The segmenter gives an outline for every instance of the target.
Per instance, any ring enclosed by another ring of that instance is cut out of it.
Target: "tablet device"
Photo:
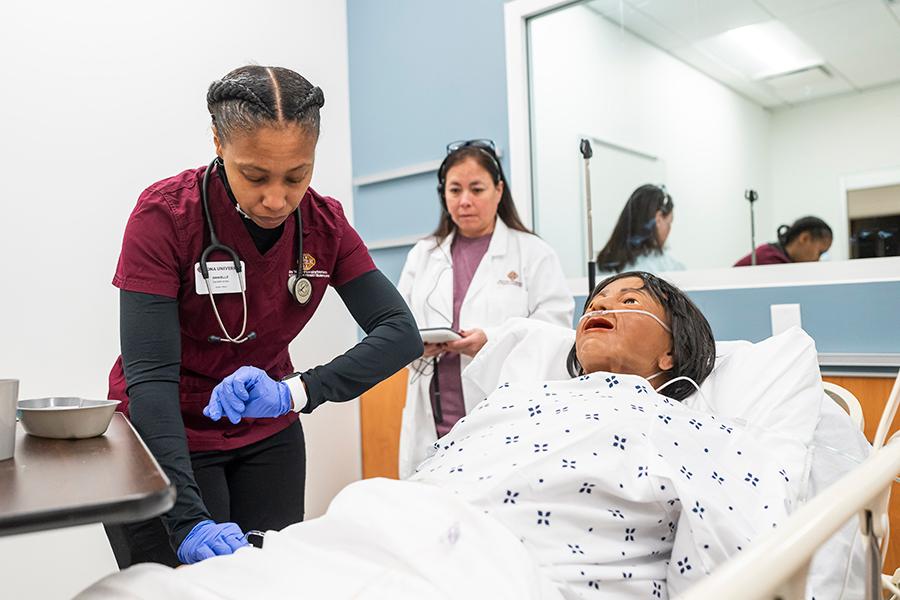
[[[431,343],[435,344],[448,342],[462,339],[462,336],[458,332],[446,327],[437,327],[433,328],[418,329],[424,343]]]

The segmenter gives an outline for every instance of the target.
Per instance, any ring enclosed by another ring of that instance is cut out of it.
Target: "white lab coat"
[[[492,329],[512,317],[528,317],[567,327],[572,325],[574,301],[557,255],[548,244],[535,235],[509,229],[499,217],[486,253],[475,272],[460,311],[459,324],[460,329],[482,328],[490,339]],[[400,292],[409,306],[419,328],[452,326],[453,286],[451,246],[454,237],[452,233],[438,246],[432,236],[418,242],[409,253],[398,286]],[[429,394],[431,378],[429,365],[425,375],[419,376],[414,368],[423,361],[416,361],[410,367],[407,395],[402,420],[399,451],[399,473],[401,478],[409,477],[425,456],[437,437]],[[484,398],[469,398],[464,395],[466,413]],[[461,368],[465,369],[471,360],[468,356],[461,356]]]

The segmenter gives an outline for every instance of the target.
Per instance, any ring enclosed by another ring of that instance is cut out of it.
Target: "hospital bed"
[[[876,541],[888,537],[883,515],[888,497],[884,490],[900,470],[900,442],[890,442],[869,457],[871,449],[860,431],[861,419],[852,420],[855,401],[845,390],[823,388],[813,341],[798,328],[754,345],[746,342],[718,343],[716,369],[700,388],[703,393],[685,400],[687,405],[732,419],[771,437],[775,452],[784,457],[793,487],[806,503],[778,527],[720,566],[680,597],[691,599],[750,598],[807,598],[809,589],[819,590],[815,598],[838,598],[835,588],[848,581],[846,598],[860,598],[865,572],[865,542],[874,557]],[[179,597],[208,598],[202,588],[210,583],[246,586],[249,578],[259,593],[260,580],[274,590],[271,598],[297,592],[295,578],[281,578],[305,551],[320,561],[330,543],[336,551],[334,564],[315,567],[324,590],[346,580],[345,542],[357,545],[365,534],[396,549],[378,554],[377,561],[421,546],[423,527],[447,532],[448,549],[461,541],[475,544],[457,555],[469,561],[464,565],[465,583],[499,586],[488,597],[558,599],[560,591],[537,584],[526,576],[537,573],[529,559],[509,560],[504,571],[491,562],[522,549],[513,537],[508,552],[498,552],[496,542],[478,544],[478,535],[459,535],[459,517],[485,519],[481,512],[457,501],[456,511],[433,511],[439,502],[454,502],[453,496],[413,483],[376,480],[351,485],[338,496],[324,519],[302,524],[303,540],[293,539],[287,530],[266,537],[265,548],[278,553],[278,546],[303,542],[281,563],[273,563],[271,552],[240,552],[179,571],[181,578],[161,565],[129,570],[105,583],[131,591],[129,582],[141,588],[153,578],[157,587],[189,581],[202,587],[197,595],[173,594]],[[469,393],[495,389],[499,381],[568,379],[561,360],[571,347],[574,332],[534,322],[511,323],[483,349],[462,376]],[[498,540],[509,538],[509,532],[489,518],[465,529],[482,535],[494,526]],[[450,574],[454,598],[484,597],[482,586],[460,591],[460,574]],[[421,498],[414,511],[404,507],[414,492],[393,496],[409,485],[437,497]],[[882,418],[878,439],[884,440],[896,409],[898,383],[892,393],[892,406]],[[323,526],[345,507],[345,520],[356,525],[339,531]],[[870,594],[880,585],[880,558],[871,559]],[[434,594],[410,594],[409,581],[402,579],[391,597],[428,597]],[[784,437],[827,452],[797,452],[797,443],[776,446]],[[823,476],[821,467],[836,456],[850,461],[842,464]],[[382,495],[362,494],[352,503],[354,491],[374,486],[383,486]],[[103,596],[103,584],[84,598],[117,598],[116,590]],[[863,514],[863,536],[848,519],[859,513]],[[456,568],[453,560],[427,560],[426,565]],[[427,587],[441,582],[440,576],[416,580]],[[472,576],[470,570],[478,566],[488,571],[482,579]],[[424,535],[428,539],[445,545],[439,535]],[[423,519],[409,527],[411,515]],[[833,440],[828,448],[821,440]]]

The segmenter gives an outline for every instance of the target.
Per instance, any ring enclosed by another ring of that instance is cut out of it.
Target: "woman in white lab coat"
[[[574,303],[558,257],[549,245],[527,229],[518,216],[494,146],[491,140],[470,140],[449,144],[447,156],[438,170],[438,189],[442,211],[436,232],[417,243],[408,255],[398,287],[411,309],[420,329],[444,327],[458,331],[462,338],[444,343],[426,343],[424,355],[409,366],[409,382],[401,429],[399,465],[400,478],[407,478],[425,457],[432,444],[483,398],[464,397],[460,373],[490,338],[492,329],[512,317],[528,317],[568,327],[572,326]]]

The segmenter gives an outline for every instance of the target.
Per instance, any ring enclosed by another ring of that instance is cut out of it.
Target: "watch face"
[[[245,535],[245,539],[249,545],[253,546],[257,548],[262,548],[264,542],[265,532],[257,530],[250,530]]]
[[[294,294],[297,301],[302,304],[306,304],[310,299],[312,292],[312,286],[310,281],[306,278],[300,278],[296,283],[294,290]]]

